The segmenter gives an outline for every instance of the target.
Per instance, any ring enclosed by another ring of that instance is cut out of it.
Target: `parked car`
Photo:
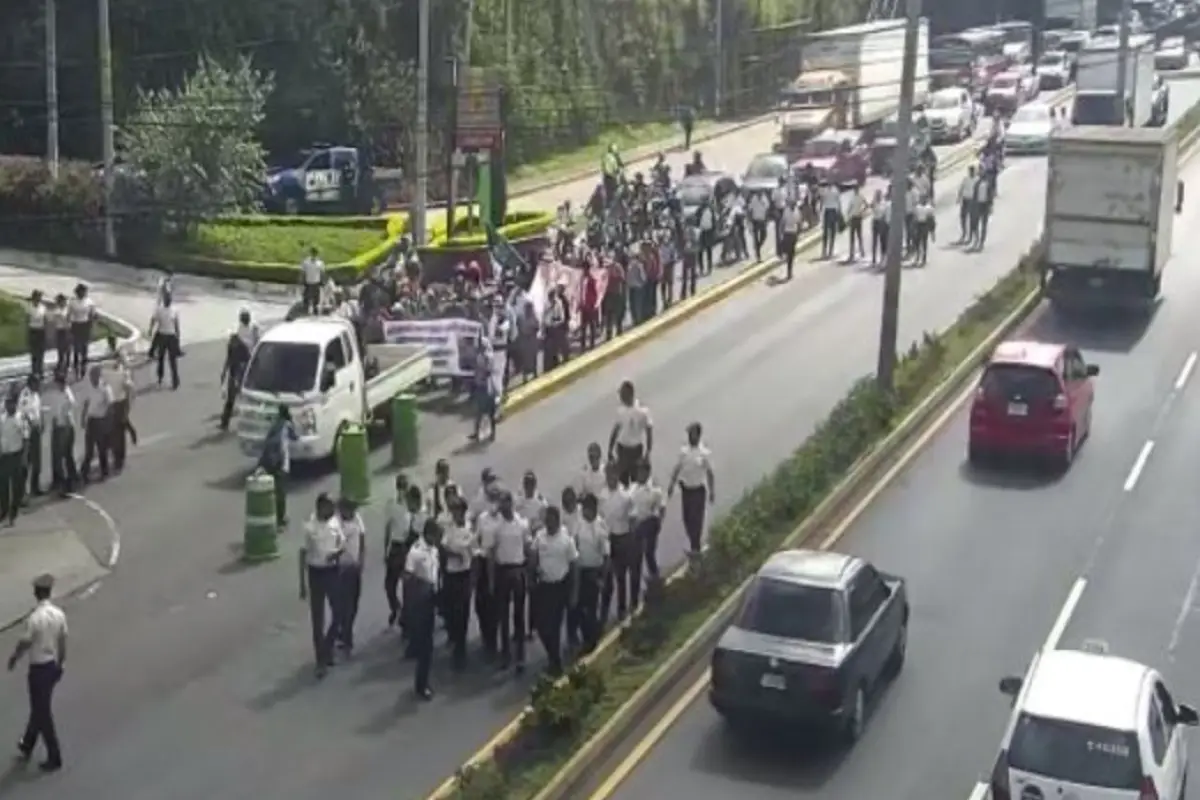
[[[1021,107],[1011,118],[1004,139],[1004,153],[1012,155],[1021,155],[1044,154],[1048,152],[1050,138],[1053,132],[1062,125],[1062,121],[1053,107],[1043,103],[1032,103]]]
[[[934,92],[929,99],[924,114],[933,143],[958,142],[970,137],[974,129],[976,117],[975,104],[967,90],[958,87],[942,89]]]
[[[820,180],[825,180],[840,186],[863,185],[869,173],[870,159],[869,149],[864,145],[863,132],[855,130],[837,130],[829,129],[810,139],[801,150],[792,165],[802,167],[811,164]]]
[[[1189,56],[1183,36],[1166,38],[1159,46],[1155,54],[1155,69],[1160,71],[1181,70],[1188,66]]]
[[[748,195],[761,192],[769,193],[779,184],[779,179],[787,175],[789,166],[787,158],[783,154],[773,153],[767,153],[754,156],[747,168],[742,180],[742,188]]]

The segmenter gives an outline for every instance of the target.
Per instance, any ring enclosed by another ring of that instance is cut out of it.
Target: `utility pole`
[[[714,104],[714,117],[720,118],[722,113],[725,71],[724,56],[724,0],[716,0],[715,36],[716,42],[715,77]]]
[[[426,244],[426,225],[429,161],[428,99],[429,87],[430,33],[430,0],[420,0],[418,11],[418,49],[416,135],[416,173],[415,192],[411,219],[414,244],[420,246]]]
[[[1127,112],[1128,105],[1126,101],[1127,83],[1127,75],[1129,55],[1130,21],[1132,6],[1131,0],[1122,0],[1120,9],[1117,66],[1116,100],[1118,104],[1118,112],[1122,121],[1122,126],[1131,124]]]
[[[897,359],[900,290],[903,259],[904,229],[906,218],[907,183],[911,154],[916,63],[920,25],[921,0],[906,0],[906,22],[898,115],[898,144],[892,161],[891,210],[888,236],[877,370],[876,375],[879,388],[890,393],[894,388],[894,376]]]
[[[108,0],[98,0],[100,76],[100,103],[102,138],[102,154],[104,166],[103,180],[105,211],[104,225],[106,254],[113,259],[117,254],[113,202],[115,175],[114,115],[110,9]]]
[[[58,61],[57,46],[57,19],[56,0],[45,0],[45,63],[46,75],[45,80],[47,112],[47,139],[46,156],[50,173],[53,179],[57,180],[59,172],[59,114],[57,76]]]
[[[505,41],[506,69],[511,73],[513,68],[514,48],[513,40],[514,24],[514,0],[504,0],[505,22]]]

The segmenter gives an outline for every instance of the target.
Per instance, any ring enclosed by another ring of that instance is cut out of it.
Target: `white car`
[[[1051,135],[1061,124],[1054,108],[1045,103],[1032,103],[1019,108],[1009,122],[1004,141],[1005,154],[1043,154],[1047,152]]]
[[[1040,58],[1036,69],[1039,82],[1039,87],[1042,91],[1061,89],[1068,85],[1071,79],[1071,60],[1068,54],[1062,51],[1051,51],[1043,54]]]
[[[952,87],[936,91],[930,97],[923,115],[928,122],[931,139],[934,143],[959,142],[970,136],[974,128],[976,115],[973,101],[968,90],[958,87]]]
[[[1085,651],[1049,650],[1037,655],[1024,678],[1010,676],[1000,681],[1001,691],[1013,698],[1013,709],[990,780],[991,800],[1185,800],[1188,762],[1185,728],[1198,724],[1195,708],[1175,702],[1160,674],[1148,666],[1104,652],[1105,647],[1092,647]]]
[[[1160,71],[1185,69],[1188,65],[1188,54],[1183,37],[1169,37],[1162,42],[1155,54],[1155,69]]]

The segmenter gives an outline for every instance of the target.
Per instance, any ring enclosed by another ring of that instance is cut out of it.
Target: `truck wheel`
[[[289,197],[284,200],[283,209],[284,213],[288,215],[299,215],[301,208],[300,202],[297,198]]]
[[[855,744],[861,737],[865,726],[866,708],[866,692],[865,687],[861,682],[855,689],[849,704],[848,714],[845,720],[842,733],[846,744]]]

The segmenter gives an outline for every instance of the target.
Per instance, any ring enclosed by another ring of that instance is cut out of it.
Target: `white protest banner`
[[[389,344],[402,344],[423,346],[429,351],[433,366],[432,377],[464,377],[472,375],[475,355],[482,333],[482,324],[471,320],[459,318],[420,320],[383,320],[382,325],[383,340]]]

